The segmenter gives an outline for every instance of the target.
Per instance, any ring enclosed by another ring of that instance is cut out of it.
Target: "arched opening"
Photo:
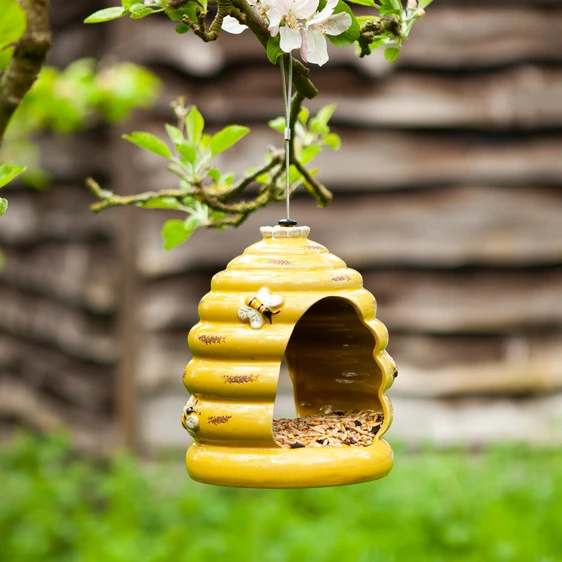
[[[297,419],[280,422],[276,420],[273,425],[274,436],[278,444],[295,448],[305,446],[317,446],[312,437],[316,427],[322,427],[326,434],[332,436],[327,444],[338,446],[338,439],[344,444],[370,445],[383,421],[383,408],[379,398],[379,391],[382,384],[382,373],[373,356],[376,344],[373,334],[360,320],[354,307],[347,301],[338,297],[328,297],[312,305],[296,324],[287,347],[284,359],[292,382]],[[295,435],[299,432],[303,433],[288,440],[287,435]],[[320,445],[324,445],[324,440],[320,440]]]

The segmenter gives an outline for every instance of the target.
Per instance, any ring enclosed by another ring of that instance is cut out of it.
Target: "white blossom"
[[[338,0],[328,0],[324,9],[309,20],[306,26],[306,33],[303,34],[303,44],[301,50],[301,55],[306,62],[314,63],[321,66],[328,61],[327,44],[325,35],[337,36],[347,30],[352,24],[351,16],[344,12],[332,14]]]
[[[248,0],[248,2],[269,24],[268,29],[273,38],[280,34],[280,47],[283,52],[289,53],[296,49],[300,49],[302,58],[307,62],[322,65],[328,61],[328,57],[326,35],[336,36],[347,30],[352,24],[351,16],[344,12],[332,14],[339,0],[328,0],[324,8],[318,13],[319,0],[270,0],[266,3],[259,0]],[[237,34],[242,33],[247,27],[231,16],[226,16],[223,20],[222,29],[230,33]]]
[[[352,23],[350,15],[346,13],[332,14],[339,0],[328,0],[327,5],[318,13],[319,0],[273,0],[267,13],[269,20],[269,30],[272,36],[280,35],[280,49],[287,53],[300,48],[303,60],[312,63],[323,65],[328,59],[326,35],[338,35],[348,29]]]
[[[269,29],[270,33],[274,37],[280,34],[280,47],[284,52],[289,53],[294,49],[300,48],[302,44],[302,34],[306,29],[306,22],[316,11],[320,0],[272,0],[270,7],[267,13],[270,22]]]

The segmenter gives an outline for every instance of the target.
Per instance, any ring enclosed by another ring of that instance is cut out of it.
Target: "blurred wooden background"
[[[321,157],[322,179],[336,193],[332,205],[321,211],[305,196],[294,197],[293,216],[313,229],[310,236],[364,274],[365,285],[379,301],[378,315],[391,332],[389,351],[397,361],[400,374],[391,392],[397,416],[388,438],[424,442],[481,444],[502,441],[562,442],[562,7],[557,0],[435,0],[392,66],[379,53],[360,61],[350,49],[332,50],[330,64],[311,72],[322,96],[308,104],[313,112],[326,103],[338,103],[333,129],[342,136],[343,149]],[[185,445],[189,441],[178,420],[187,395],[180,381],[189,356],[184,338],[197,319],[197,303],[208,289],[211,276],[260,237],[258,227],[282,219],[283,205],[263,210],[234,232],[198,231],[189,244],[165,253],[158,233],[167,213],[132,209],[90,214],[83,178],[90,174],[121,192],[171,186],[174,181],[153,158],[119,140],[119,132],[102,129],[69,139],[41,138],[45,164],[55,177],[54,187],[43,194],[17,188],[9,191],[10,210],[0,222],[0,245],[7,261],[0,275],[0,431],[7,435],[17,424],[42,429],[70,426],[83,447],[100,450],[126,440],[146,452]],[[61,66],[80,56],[140,62],[155,71],[166,84],[155,110],[136,115],[122,130],[144,129],[163,134],[163,121],[172,121],[169,102],[180,94],[200,108],[213,131],[230,122],[249,125],[253,131],[221,164],[240,170],[258,163],[265,144],[280,141],[265,122],[283,112],[279,76],[249,33],[205,45],[192,35],[176,36],[173,23],[159,17],[82,27],[81,19],[104,4],[96,0],[72,3],[53,1],[54,46],[50,62]],[[290,413],[291,385],[285,376],[280,385],[278,413]]]

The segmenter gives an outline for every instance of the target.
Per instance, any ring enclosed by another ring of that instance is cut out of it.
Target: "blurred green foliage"
[[[11,124],[12,133],[18,135],[27,135],[38,130],[46,128],[61,132],[69,132],[86,128],[101,119],[113,123],[123,120],[137,107],[149,107],[154,103],[160,83],[157,77],[146,69],[130,62],[122,62],[107,66],[101,65],[94,58],[77,59],[63,70],[48,66],[43,68],[38,79],[18,109]]]
[[[44,187],[50,180],[40,166],[40,156],[34,138],[43,131],[53,131],[57,133],[69,133],[88,129],[102,122],[115,123],[126,119],[135,108],[148,108],[155,102],[160,85],[158,78],[146,69],[133,63],[123,62],[112,65],[100,65],[95,59],[78,59],[62,70],[47,66],[43,68],[37,80],[14,114],[7,131],[0,158],[3,164],[27,164],[28,170],[21,176],[24,181],[37,187]]]
[[[122,453],[103,463],[75,457],[65,439],[22,436],[0,451],[0,561],[160,562],[215,561],[273,562],[508,561],[559,562],[562,549],[562,450],[528,450],[524,447],[500,448],[477,454],[460,451],[441,453],[431,450],[412,455],[398,450],[395,468],[385,480],[351,487],[299,490],[251,490],[219,488],[192,483],[177,462],[146,466]]]
[[[26,16],[24,11],[16,0],[0,0],[0,12],[3,16],[0,20],[0,72],[6,69],[12,57],[14,49],[13,44],[20,39],[26,29]]]

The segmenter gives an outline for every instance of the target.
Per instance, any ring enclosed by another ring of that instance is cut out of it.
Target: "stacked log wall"
[[[341,151],[320,156],[321,178],[336,194],[329,208],[319,209],[303,195],[293,200],[293,217],[312,228],[310,235],[363,274],[366,287],[378,298],[378,316],[391,333],[389,350],[398,363],[400,374],[391,392],[396,414],[388,439],[478,444],[502,441],[562,441],[562,361],[562,9],[555,0],[466,1],[436,0],[415,28],[396,65],[386,63],[379,52],[362,61],[349,49],[332,49],[329,65],[311,70],[322,95],[307,104],[313,112],[329,102],[338,104],[332,125],[344,142]],[[133,425],[129,433],[143,451],[182,446],[189,441],[178,420],[187,396],[180,379],[187,360],[186,333],[197,320],[197,302],[209,289],[210,277],[259,238],[259,226],[282,219],[283,205],[266,208],[234,232],[197,231],[187,244],[170,252],[164,252],[158,230],[171,213],[133,209],[127,215],[128,246],[123,240],[123,210],[110,210],[99,216],[88,215],[88,196],[73,179],[66,179],[44,198],[56,197],[56,204],[35,203],[37,194],[10,193],[10,212],[0,225],[0,245],[13,261],[0,276],[0,296],[11,320],[0,320],[0,336],[11,351],[11,380],[20,380],[40,348],[51,353],[40,365],[62,365],[49,371],[79,374],[67,388],[94,384],[108,392],[104,408],[112,420]],[[258,43],[248,32],[235,37],[224,34],[216,43],[204,44],[192,35],[176,36],[172,22],[153,16],[142,21],[123,21],[111,48],[122,59],[150,65],[166,86],[154,110],[138,115],[129,128],[163,133],[163,121],[173,122],[169,102],[180,94],[201,109],[212,132],[232,122],[251,126],[253,132],[220,160],[222,168],[240,171],[259,163],[264,147],[281,139],[267,127],[267,120],[283,113],[278,69],[268,64]],[[175,186],[159,159],[133,149],[113,161],[112,175],[124,191]],[[79,161],[82,178],[104,160],[97,149],[53,151],[60,167]],[[290,379],[284,374],[280,383],[278,413],[291,413]],[[124,303],[117,292],[127,255],[127,276],[135,286]],[[87,344],[62,340],[65,312],[73,329]],[[54,326],[40,323],[31,310],[43,310]],[[22,197],[22,215],[6,223]],[[119,371],[121,396],[113,395]],[[84,48],[97,43],[83,35]],[[25,382],[24,388],[39,388],[37,382]],[[117,328],[119,311],[124,327]],[[68,34],[80,35],[69,25]]]
[[[84,179],[88,174],[109,178],[112,172],[106,168],[109,156],[107,131],[100,127],[69,137],[46,134],[37,139],[45,168],[52,177],[52,187],[40,192],[20,184],[4,188],[10,208],[0,221],[0,248],[4,261],[0,270],[0,432],[3,437],[11,436],[16,426],[38,431],[70,430],[79,448],[97,452],[110,450],[117,442],[115,403],[115,369],[118,359],[119,343],[116,338],[118,259],[114,224],[111,217],[95,217],[88,209],[90,197],[84,188]],[[84,29],[80,22],[89,14],[102,6],[102,1],[89,1],[77,3],[52,2],[51,13],[54,40],[48,63],[63,68],[78,57],[102,57],[108,33],[101,26]]]
[[[307,197],[295,196],[292,215],[312,228],[311,236],[363,273],[366,286],[378,298],[378,316],[391,330],[390,351],[397,361],[400,374],[391,392],[397,414],[388,438],[420,442],[481,444],[502,441],[561,441],[562,420],[558,410],[562,400],[562,208],[562,50],[556,47],[562,28],[561,7],[549,2],[435,2],[415,29],[396,65],[389,65],[379,53],[361,61],[348,49],[332,49],[330,64],[311,72],[322,94],[307,104],[313,112],[329,102],[338,104],[332,123],[344,142],[340,152],[319,156],[320,176],[336,195],[328,209],[318,210]],[[187,442],[177,418],[185,398],[179,377],[190,356],[184,346],[186,333],[197,320],[197,302],[208,291],[211,275],[259,238],[259,225],[276,223],[283,214],[282,205],[262,211],[233,233],[197,232],[185,247],[163,253],[157,231],[167,213],[146,215],[138,259],[143,285],[139,319],[143,329],[138,378],[142,442],[151,449]],[[148,22],[130,31],[152,39],[138,56],[158,68],[168,88],[152,116],[142,121],[147,130],[161,131],[161,119],[172,119],[167,103],[179,94],[199,107],[213,131],[231,122],[249,125],[253,132],[220,163],[239,172],[259,161],[262,148],[280,139],[265,123],[282,112],[279,77],[250,34],[223,37],[208,46],[189,35],[180,45],[165,20]],[[294,413],[290,380],[282,374],[276,414]],[[156,162],[145,160],[143,169],[152,185],[173,186],[173,180],[160,171]]]

